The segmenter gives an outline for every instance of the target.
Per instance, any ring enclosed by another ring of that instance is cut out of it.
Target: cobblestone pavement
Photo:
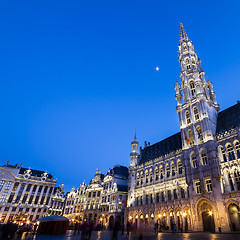
[[[198,232],[200,233],[158,233],[158,235],[154,235],[153,233],[145,233],[143,237],[143,240],[240,240],[240,233],[202,233]],[[75,235],[70,232],[69,232],[64,236],[31,236],[23,237],[22,240],[81,240],[81,235]],[[91,240],[112,240],[112,233],[107,231],[97,232],[94,231],[92,234]],[[116,240],[136,240],[140,239],[138,234],[133,234],[129,236],[119,234],[118,239]]]

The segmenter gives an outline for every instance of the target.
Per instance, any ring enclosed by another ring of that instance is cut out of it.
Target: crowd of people
[[[8,222],[8,223],[0,225],[0,239],[3,240],[11,240],[15,239],[14,237],[16,236],[16,239],[21,239],[23,234],[24,232],[26,237],[30,232],[35,232],[36,230],[37,224],[33,225],[34,224],[28,224],[24,223],[20,225],[16,223],[12,222]]]

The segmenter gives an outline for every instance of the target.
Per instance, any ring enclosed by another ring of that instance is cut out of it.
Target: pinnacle
[[[184,28],[182,23],[180,23],[180,42],[184,41],[182,40],[188,41],[189,40],[186,32]]]

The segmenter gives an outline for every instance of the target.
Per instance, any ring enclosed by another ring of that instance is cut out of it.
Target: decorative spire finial
[[[184,28],[182,23],[180,23],[180,42],[184,41],[182,40],[189,41],[189,39]]]
[[[135,130],[134,141],[137,141],[136,134],[136,128]]]

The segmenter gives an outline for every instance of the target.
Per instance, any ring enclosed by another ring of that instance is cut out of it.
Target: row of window
[[[230,191],[240,190],[240,172],[237,170],[236,169],[232,175],[229,173],[227,173],[228,180],[230,189]],[[226,189],[226,185],[224,181],[223,180],[223,185],[224,189]],[[236,186],[235,188],[234,183],[235,181]]]
[[[208,160],[206,152],[203,150],[202,150],[201,154],[200,152],[201,163],[203,166],[208,164]],[[198,167],[198,163],[197,158],[195,153],[193,152],[191,155],[191,160],[192,168],[196,168]]]
[[[47,199],[46,196],[49,187],[47,186],[39,186],[37,193],[36,192],[38,186],[30,184],[26,185],[25,183],[20,184],[19,182],[15,182],[12,190],[7,200],[8,203],[20,203],[20,199],[22,198],[21,203],[26,204],[24,203],[33,204],[31,203],[38,204],[44,204],[45,199],[46,200],[46,204],[48,204],[50,199],[50,197],[53,191],[53,187],[50,187]],[[12,182],[11,181],[7,182],[7,183],[3,193],[0,199],[0,202],[5,202],[6,199],[9,193],[9,190],[12,184]],[[3,179],[1,182],[0,180],[0,188],[2,189],[5,182]],[[39,200],[40,196],[41,194],[42,196],[41,200]],[[30,193],[30,189],[31,191],[32,189],[31,194]],[[34,198],[34,203],[33,201]]]
[[[196,121],[198,121],[200,119],[198,110],[197,106],[194,106],[193,108],[193,112],[195,120]],[[189,111],[188,110],[185,112],[186,118],[186,123],[189,124],[193,121],[191,121],[191,116]]]
[[[180,190],[178,194],[177,189],[169,190],[168,189],[165,193],[164,191],[156,193],[155,198],[155,203],[168,201],[175,200],[180,198],[184,198],[188,197],[186,196],[184,188],[180,188]],[[136,198],[136,205],[150,204],[154,202],[154,199],[153,194],[147,194],[144,196],[140,196]]]
[[[212,192],[212,184],[211,179],[205,179],[205,188],[206,192]],[[195,188],[196,194],[201,194],[202,192],[201,184],[200,180],[196,180],[195,183]]]
[[[237,159],[239,159],[240,157],[240,145],[239,141],[235,141],[234,146],[234,147],[229,143],[226,144],[226,148],[222,147],[224,146],[219,146],[219,148],[221,151],[222,155],[222,159],[224,162],[231,161]]]
[[[153,172],[152,168],[145,170],[145,177],[144,176],[144,172],[143,171],[139,172],[137,172],[136,177],[137,185],[139,185],[139,183],[143,184],[143,182],[144,178],[145,178],[145,183],[152,182],[154,177],[156,181],[161,180],[164,178],[164,169],[162,165],[158,168],[158,167],[155,168],[155,172]],[[173,178],[176,174],[181,175],[183,174],[183,167],[181,161],[178,161],[177,167],[172,161],[171,166],[168,164],[165,165],[166,176],[168,179],[171,175]]]

